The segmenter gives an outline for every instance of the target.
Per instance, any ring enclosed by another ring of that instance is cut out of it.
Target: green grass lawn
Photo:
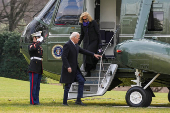
[[[122,107],[127,105],[125,101],[125,96],[126,92],[124,91],[109,91],[103,96],[95,97],[83,98],[83,102],[88,105],[86,106],[79,106],[74,104],[75,100],[69,100],[68,102],[69,106],[62,106],[63,88],[62,86],[57,85],[45,84],[41,84],[40,95],[40,101],[41,105],[34,106],[29,104],[29,94],[30,96],[29,87],[29,82],[6,78],[0,77],[0,112],[2,112],[6,113],[7,112],[18,113],[31,112],[29,113],[36,112],[40,112],[45,113],[49,112],[62,113],[66,112],[71,113],[123,113],[127,113],[125,112],[132,113],[140,112],[145,113],[159,113],[170,112],[170,106],[170,105],[167,98],[167,93],[155,93],[156,97],[152,100],[151,106],[154,106],[169,107],[169,108],[140,108]],[[117,106],[123,106],[121,107],[115,107]]]

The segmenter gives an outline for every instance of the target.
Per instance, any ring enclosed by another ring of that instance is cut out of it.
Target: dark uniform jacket
[[[43,58],[43,51],[41,47],[39,46],[43,43],[39,42],[35,42],[33,43],[28,46],[28,50],[29,52],[30,58],[32,57],[36,57]],[[28,72],[32,72],[36,73],[41,74],[43,73],[42,62],[42,60],[33,59],[31,60],[30,60],[30,64],[28,70]]]
[[[63,48],[62,59],[63,62],[61,75],[60,82],[61,83],[71,83],[76,82],[76,74],[77,70],[81,71],[80,70],[78,66],[78,62],[77,60],[78,56],[78,53],[89,55],[94,56],[94,53],[90,52],[79,47],[77,44],[75,46],[71,40],[69,40],[64,46]],[[72,71],[71,73],[68,72],[68,68],[71,67]]]
[[[85,49],[94,53],[98,53],[97,52],[99,48],[100,43],[101,45],[101,40],[99,28],[96,21],[95,20],[91,20],[93,21],[89,22],[88,26],[83,26],[83,24],[81,24],[81,32],[80,39],[78,43],[80,45],[83,39],[83,49]],[[94,61],[93,57],[87,56],[88,57],[83,57],[84,63],[93,64],[94,62]]]

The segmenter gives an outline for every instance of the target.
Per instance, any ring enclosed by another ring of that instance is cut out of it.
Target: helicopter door
[[[115,37],[116,37],[114,33],[116,30],[116,19],[117,17],[116,12],[116,8],[119,7],[120,7],[121,3],[118,7],[117,4],[116,6],[117,0],[100,0],[100,30],[102,42],[102,46],[104,46],[101,48],[105,49],[107,46],[108,48],[106,50],[105,55],[108,58],[114,58],[114,52],[113,54],[114,46],[116,45],[115,41]],[[109,46],[108,45],[109,43]]]

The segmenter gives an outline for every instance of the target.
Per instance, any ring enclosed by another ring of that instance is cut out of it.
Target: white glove
[[[42,42],[43,41],[43,37],[42,36],[36,40]]]

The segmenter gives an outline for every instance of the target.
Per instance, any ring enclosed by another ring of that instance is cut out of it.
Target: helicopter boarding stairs
[[[115,76],[116,72],[118,68],[118,66],[117,64],[105,63],[102,62],[102,58],[100,60],[100,61],[101,62],[96,65],[96,70],[92,71],[91,72],[91,77],[85,77],[86,80],[84,86],[83,97],[101,96],[105,94],[106,92],[111,90],[119,84],[123,82],[116,77]],[[69,91],[68,98],[68,99],[72,99],[77,98],[78,87],[78,83],[77,82],[73,82],[71,86]],[[110,40],[110,41],[107,45],[104,51],[103,52],[102,56],[103,58],[103,56],[108,48],[111,44],[111,41],[115,38],[117,31],[118,33],[119,27],[114,33],[114,34]],[[84,77],[86,74],[83,64],[82,64],[80,68],[81,71]]]
[[[102,67],[101,64],[97,64],[96,66],[96,70],[92,71],[91,72],[91,77],[85,77],[86,80],[84,86],[83,97],[100,96],[104,95],[109,88],[115,76],[116,70],[117,72],[118,65],[116,64],[104,63]],[[71,86],[69,92],[68,99],[72,99],[77,98],[78,84],[77,82],[73,82]],[[83,75],[87,74],[86,73],[84,70],[84,68],[83,63],[80,69],[81,70]],[[103,68],[102,70],[100,69]]]

